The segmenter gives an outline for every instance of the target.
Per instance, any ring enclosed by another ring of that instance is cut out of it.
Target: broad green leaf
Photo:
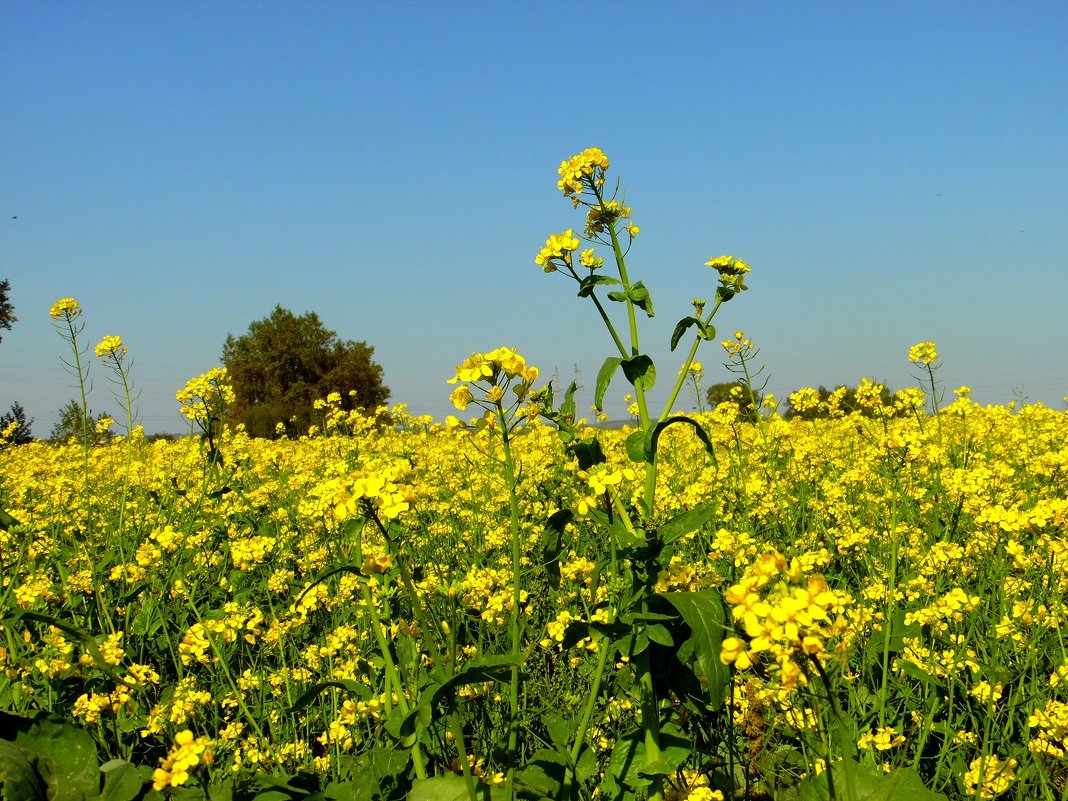
[[[92,737],[82,729],[45,713],[40,713],[27,728],[22,728],[14,737],[12,745],[26,754],[35,767],[46,788],[46,797],[51,801],[83,801],[85,797],[98,794],[100,777],[96,745]]]
[[[516,771],[515,778],[517,784],[521,787],[545,798],[555,799],[559,796],[568,764],[568,757],[556,750],[543,748],[536,751],[530,761],[520,769]]]
[[[675,350],[679,342],[689,327],[699,324],[699,319],[692,317],[686,317],[678,322],[673,332],[670,343],[671,352]]]
[[[592,274],[580,280],[580,287],[578,293],[578,297],[585,297],[590,296],[596,286],[601,285],[620,285],[622,282],[618,279],[607,275],[597,274]]]
[[[602,411],[603,403],[603,399],[609,385],[617,369],[622,361],[619,357],[608,357],[603,364],[597,376],[594,401],[595,408],[599,411]]]
[[[691,636],[687,642],[691,644],[696,664],[693,670],[706,685],[712,704],[717,707],[723,703],[724,691],[730,680],[730,669],[719,660],[720,648],[726,624],[726,615],[721,597],[716,590],[706,589],[693,592],[678,592],[660,593],[661,597],[670,603],[677,610],[691,630]]]
[[[653,306],[650,294],[642,282],[638,281],[630,289],[628,294],[631,301],[645,312],[650,319],[654,316]]]
[[[32,753],[16,747],[9,741],[0,740],[0,798],[4,801],[38,801],[47,797],[44,778],[40,776],[36,768],[36,759]]]
[[[611,300],[615,302],[624,302],[628,300],[628,293],[624,291],[615,291],[607,293],[607,297]]]
[[[649,390],[655,385],[656,375],[655,365],[650,357],[642,353],[629,359],[620,362],[625,376],[631,384],[644,390]]]
[[[114,759],[99,767],[104,779],[103,791],[98,795],[90,801],[132,801],[137,798],[144,786],[144,781],[136,767],[125,760]]]
[[[831,768],[837,798],[850,798],[848,787],[852,787],[856,801],[946,801],[946,795],[932,791],[924,786],[918,773],[912,768],[900,768],[888,774],[866,768],[851,759],[846,758],[833,764]],[[805,780],[798,788],[800,801],[829,801],[830,797],[827,775],[825,773]]]
[[[712,458],[713,465],[718,464],[711,440],[701,425],[691,418],[683,415],[677,415],[657,423],[652,430],[649,449],[650,459],[656,454],[658,440],[663,431],[670,425],[685,423],[693,427],[698,437],[705,446],[706,450]]]
[[[716,513],[716,506],[710,503],[702,503],[673,517],[662,525],[658,532],[658,537],[662,544],[670,543],[698,529],[712,518]]]
[[[638,463],[642,463],[647,461],[646,439],[645,432],[639,429],[631,433],[626,439],[625,444],[625,448],[628,458],[632,461]]]
[[[560,585],[560,569],[559,558],[562,546],[562,540],[565,528],[574,518],[573,512],[569,509],[560,509],[548,518],[542,538],[542,563],[548,575],[550,586],[557,590]]]
[[[461,670],[439,684],[428,688],[424,693],[432,710],[443,702],[452,700],[453,689],[473,684],[481,684],[488,681],[505,681],[509,679],[511,670],[514,666],[521,665],[527,655],[498,654],[473,658],[465,663]]]
[[[369,694],[369,688],[360,682],[345,680],[336,680],[317,683],[304,691],[287,711],[287,714],[295,714],[305,709],[325,690],[333,687],[354,694],[365,701]]]
[[[406,801],[470,801],[467,782],[461,774],[454,774],[450,773],[414,781]],[[480,801],[503,801],[506,797],[504,786],[490,787],[476,779],[476,798]]]
[[[574,454],[580,469],[584,470],[588,469],[594,465],[602,463],[606,461],[606,457],[598,440],[594,438],[589,440],[577,440],[569,445],[570,452]]]

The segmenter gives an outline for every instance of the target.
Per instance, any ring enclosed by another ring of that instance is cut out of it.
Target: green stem
[[[514,799],[514,776],[517,763],[519,716],[519,681],[520,671],[518,661],[522,653],[520,621],[522,592],[521,585],[522,554],[519,525],[519,509],[516,485],[516,469],[511,449],[508,423],[502,406],[497,403],[497,415],[500,426],[504,457],[503,462],[504,475],[509,494],[513,581],[513,606],[511,620],[511,655],[516,660],[510,671],[509,698],[509,724],[507,758],[506,798]]]
[[[657,422],[662,422],[668,418],[687,378],[688,372],[702,340],[701,336],[697,334],[688,355],[680,370],[675,386]],[[722,303],[722,299],[717,298],[716,303],[706,318],[702,321],[702,325],[707,325],[715,315]]]

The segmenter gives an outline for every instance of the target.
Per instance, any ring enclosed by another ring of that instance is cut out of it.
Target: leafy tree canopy
[[[9,300],[10,284],[8,279],[4,279],[0,281],[0,329],[4,329],[11,330],[12,324],[18,320],[14,313],[14,309]],[[3,337],[0,337],[1,342]]]
[[[707,402],[711,408],[728,403],[738,405],[741,419],[751,422],[755,422],[760,411],[754,407],[753,402],[754,394],[758,407],[763,398],[760,392],[755,390],[751,393],[749,388],[741,381],[715,383],[706,388],[706,394]]]
[[[878,392],[878,403],[860,403],[857,397],[858,387],[841,385],[832,390],[820,385],[816,391],[818,404],[813,405],[807,404],[802,408],[796,408],[792,393],[788,398],[787,407],[784,417],[790,419],[812,420],[847,415],[853,412],[858,412],[863,416],[871,418],[875,416],[877,406],[888,407],[893,405],[896,394],[883,384],[873,383]]]
[[[59,410],[59,419],[50,433],[49,441],[55,443],[66,443],[73,438],[79,443],[83,443],[87,435],[89,445],[112,440],[114,435],[109,426],[101,425],[105,421],[112,420],[108,414],[101,413],[94,417],[90,409],[89,414],[84,413],[80,401],[72,399]]]
[[[339,340],[334,331],[326,329],[316,313],[310,312],[297,316],[278,305],[268,318],[251,323],[247,333],[238,338],[228,334],[221,357],[236,395],[229,420],[244,424],[250,436],[273,437],[278,423],[282,423],[288,435],[304,434],[313,420],[313,402],[333,392],[340,393],[344,410],[358,408],[373,409],[387,401],[391,391],[383,384],[383,369],[372,360],[373,348],[364,342]]]
[[[24,409],[20,403],[16,401],[7,413],[0,415],[0,445],[7,444],[25,444],[33,441],[31,429],[33,418],[27,421]]]

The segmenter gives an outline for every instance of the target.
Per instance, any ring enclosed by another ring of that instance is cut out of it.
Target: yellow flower
[[[924,366],[928,366],[932,364],[937,360],[938,356],[935,343],[931,341],[926,341],[914,345],[910,348],[908,356],[910,362]]]
[[[1005,792],[1015,779],[1015,769],[1018,761],[1014,759],[1002,760],[996,754],[985,758],[980,757],[972,761],[964,777],[965,791],[967,795],[972,796],[978,795],[981,799],[990,799]]]
[[[609,158],[598,148],[588,148],[573,156],[569,160],[561,162],[558,172],[561,177],[556,185],[566,196],[581,194],[586,186],[591,184],[602,185],[604,181],[603,172],[609,168]]]
[[[535,257],[535,263],[543,267],[544,272],[554,272],[557,268],[555,261],[559,260],[569,266],[572,262],[571,254],[579,248],[579,241],[573,234],[573,229],[568,229],[560,234],[550,234],[545,245]]]
[[[82,312],[79,302],[73,298],[69,297],[65,297],[58,300],[50,307],[50,315],[54,320],[63,317],[69,320],[79,316]]]
[[[117,361],[127,353],[127,348],[123,343],[121,337],[114,335],[109,335],[104,337],[97,345],[95,349],[95,355],[101,359],[111,358]]]
[[[153,789],[159,791],[169,787],[178,787],[186,782],[192,770],[202,761],[206,764],[211,763],[211,754],[207,749],[212,742],[206,737],[195,738],[192,732],[187,729],[177,733],[175,737],[175,746],[166,757],[160,760],[160,767],[153,772]]]
[[[473,400],[473,396],[469,388],[466,384],[462,384],[453,391],[450,396],[450,400],[457,409],[463,411]]]

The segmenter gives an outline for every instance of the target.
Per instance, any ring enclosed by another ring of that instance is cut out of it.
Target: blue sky
[[[757,344],[773,392],[876,378],[896,388],[913,383],[906,355],[911,343],[937,341],[947,390],[968,383],[981,403],[1005,403],[1020,395],[1061,409],[1068,387],[1068,5],[1059,2],[813,3],[58,3],[8,4],[0,32],[0,277],[9,278],[18,321],[0,344],[0,410],[19,400],[46,437],[61,406],[75,395],[47,309],[58,297],[74,296],[85,306],[85,345],[119,333],[130,347],[140,418],[148,432],[182,430],[173,394],[187,379],[218,364],[223,342],[280,304],[297,313],[314,310],[339,336],[372,344],[395,401],[440,419],[451,412],[445,380],[466,355],[507,343],[565,382],[577,368],[588,406],[596,373],[611,345],[593,310],[560,275],[544,275],[532,260],[549,233],[582,224],[555,186],[559,161],[590,145],[607,152],[641,231],[627,264],[652,291],[657,313],[642,334],[665,385],[677,366],[666,343],[693,296],[712,296],[715,278],[702,263],[724,252],[751,262],[751,291],[724,307],[716,322],[721,334],[742,328]],[[90,409],[118,413],[105,372],[95,365]],[[709,382],[728,379],[718,344],[700,352]],[[609,411],[622,411],[623,380],[610,393]]]

